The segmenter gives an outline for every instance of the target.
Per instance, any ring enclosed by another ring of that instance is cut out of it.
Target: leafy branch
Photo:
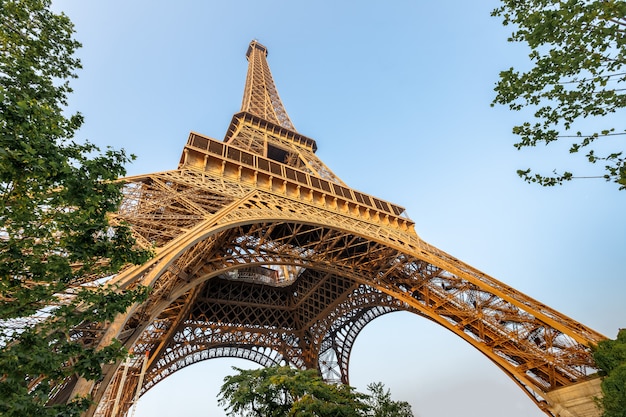
[[[580,139],[570,144],[569,153],[574,154],[587,147],[586,159],[589,163],[603,165],[604,174],[576,175],[569,171],[558,173],[555,169],[551,175],[532,173],[531,169],[518,170],[518,175],[526,181],[551,186],[578,178],[601,178],[618,184],[620,190],[626,189],[626,171],[623,154],[623,144],[613,143],[591,148],[597,139],[609,136],[623,136],[626,132],[622,119],[605,117],[620,114],[626,106],[626,88],[622,87],[626,81],[626,34],[623,28],[626,24],[626,2],[614,0],[535,0],[527,1],[503,0],[501,6],[492,11],[492,16],[501,17],[503,25],[515,27],[508,41],[527,44],[530,49],[529,60],[534,66],[524,73],[511,68],[502,72],[495,88],[496,94],[492,104],[506,105],[514,111],[531,108],[534,121],[528,121],[513,127],[513,133],[521,138],[514,146],[518,149],[535,146],[540,143],[549,144],[563,138]],[[574,135],[565,133],[574,129],[579,131]],[[592,128],[590,132],[584,134],[580,132]]]

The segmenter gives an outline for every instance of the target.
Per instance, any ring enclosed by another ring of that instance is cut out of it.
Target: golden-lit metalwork
[[[550,416],[596,416],[592,397],[599,392],[590,346],[605,337],[421,240],[402,207],[347,187],[315,154],[316,142],[296,131],[281,102],[266,61],[267,49],[254,40],[247,51],[249,66],[241,112],[235,114],[223,142],[192,132],[185,146],[178,169],[126,178],[125,199],[114,220],[131,224],[139,244],[155,250],[155,257],[144,265],[126,269],[110,281],[122,289],[144,284],[152,289],[148,301],[135,306],[107,326],[81,329],[80,336],[98,345],[117,337],[136,354],[130,361],[105,368],[105,378],[96,384],[74,380],[59,388],[57,399],[67,398],[72,393],[90,393],[99,405],[89,415],[109,416],[129,410],[139,388],[141,394],[180,369],[203,360],[219,357],[247,358],[262,365],[288,364],[301,368],[317,368],[326,380],[347,383],[350,353],[357,335],[369,322],[383,314],[400,310],[412,312],[438,323],[478,349],[510,377]]]

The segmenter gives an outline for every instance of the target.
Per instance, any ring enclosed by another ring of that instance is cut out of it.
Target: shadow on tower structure
[[[58,393],[57,401],[78,394],[91,394],[96,403],[88,415],[109,416],[124,415],[140,395],[180,369],[210,358],[231,357],[248,359],[264,366],[286,364],[299,368],[316,368],[327,381],[349,383],[348,369],[351,350],[360,331],[372,320],[391,311],[409,311],[439,324],[479,350],[512,379],[548,416],[598,416],[592,397],[599,395],[599,381],[589,347],[605,337],[421,240],[402,207],[348,187],[316,155],[316,141],[297,132],[280,99],[267,62],[267,48],[253,40],[246,54],[249,63],[241,111],[234,115],[223,142],[197,133],[190,133],[177,169],[125,178],[125,197],[114,221],[129,223],[140,246],[154,249],[155,257],[143,266],[128,267],[110,281],[124,290],[140,285],[151,287],[150,297],[98,331],[93,343],[103,345],[115,337],[136,354],[125,362],[106,367],[101,382],[69,381]]]

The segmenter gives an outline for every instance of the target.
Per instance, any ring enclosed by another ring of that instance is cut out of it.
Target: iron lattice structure
[[[296,131],[278,95],[266,59],[267,49],[254,40],[246,51],[249,64],[241,112],[234,115],[223,142],[192,132],[185,145],[178,169],[126,178],[125,199],[114,220],[131,224],[139,245],[155,249],[155,257],[145,265],[127,268],[110,281],[124,290],[141,284],[153,288],[148,300],[106,326],[86,326],[78,335],[95,346],[117,338],[136,354],[132,360],[105,368],[105,378],[96,383],[73,379],[57,390],[56,401],[65,401],[70,395],[90,393],[99,405],[89,412],[99,416],[124,415],[135,398],[180,369],[206,359],[221,357],[246,358],[262,365],[287,364],[300,368],[317,368],[326,380],[347,383],[350,353],[358,333],[373,319],[392,311],[409,311],[438,323],[481,351],[550,415],[567,415],[551,394],[587,381],[596,372],[589,347],[605,337],[421,240],[402,207],[349,188],[315,155],[316,142]]]

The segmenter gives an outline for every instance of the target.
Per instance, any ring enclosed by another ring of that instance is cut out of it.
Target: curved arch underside
[[[112,281],[122,289],[145,284],[152,288],[149,299],[107,328],[100,340],[110,336],[119,338],[140,357],[149,351],[145,377],[139,389],[142,393],[181,368],[212,357],[244,357],[262,365],[289,364],[301,368],[317,368],[326,379],[347,383],[350,351],[358,334],[366,324],[380,315],[399,310],[411,311],[439,323],[481,351],[514,380],[538,403],[544,401],[547,392],[586,380],[595,370],[588,345],[602,336],[418,239],[413,230],[369,210],[341,209],[311,194],[304,196],[246,187],[244,182],[198,172],[181,170],[132,178],[127,188],[127,197],[117,219],[131,223],[140,241],[157,247],[157,256],[146,265],[126,270]],[[100,404],[98,414],[107,416],[125,370],[129,368],[122,387],[122,408],[130,406],[139,382],[140,360],[108,369],[104,379],[91,391]]]
[[[238,296],[232,297],[233,293],[242,293],[247,290],[238,285],[232,286],[217,279],[204,288],[202,298],[196,300],[199,306],[207,308],[206,303],[211,303],[211,307],[198,313],[199,317],[190,318],[176,330],[177,335],[163,351],[154,365],[147,373],[142,393],[146,391],[163,379],[182,368],[204,360],[221,357],[230,357],[247,359],[263,366],[290,365],[300,368],[309,368],[313,365],[305,362],[303,357],[310,356],[317,357],[317,366],[328,381],[348,383],[348,365],[350,353],[358,332],[369,322],[380,315],[407,307],[362,285],[349,295],[347,300],[336,307],[324,322],[313,325],[308,333],[310,339],[316,332],[322,336],[321,340],[315,340],[313,352],[302,347],[298,335],[290,328],[271,327],[257,324],[261,322],[282,321],[284,317],[275,317],[275,313],[258,311],[264,308],[256,302],[244,301],[253,312],[229,307],[242,299]],[[368,295],[372,305],[363,305],[364,295]],[[220,318],[230,315],[232,323],[224,323]],[[215,293],[232,295],[217,300]],[[147,330],[144,336],[148,336],[152,330]],[[141,338],[135,346],[143,344]],[[246,320],[245,315],[254,319]]]

